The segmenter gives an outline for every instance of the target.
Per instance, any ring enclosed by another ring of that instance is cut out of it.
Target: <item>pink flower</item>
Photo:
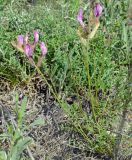
[[[34,31],[33,35],[34,33],[34,43],[37,43],[39,40],[39,36],[38,31]]]
[[[44,56],[46,55],[47,51],[47,49],[44,42],[40,42],[41,55]]]
[[[77,16],[77,20],[80,24],[82,27],[83,29],[85,26],[85,25],[83,21],[83,9],[81,7],[78,11]]]
[[[95,17],[99,17],[101,15],[102,11],[102,7],[100,3],[96,3],[93,11]]]
[[[24,48],[24,52],[25,54],[28,58],[32,58],[32,46],[30,44],[26,44]]]
[[[17,38],[17,43],[20,43],[18,44],[23,45],[24,41],[24,35],[18,35]]]

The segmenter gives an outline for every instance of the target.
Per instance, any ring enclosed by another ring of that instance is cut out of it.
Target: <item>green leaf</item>
[[[10,134],[2,133],[4,134],[0,134],[0,139],[7,138],[11,137],[8,135]]]
[[[16,142],[11,150],[11,158],[9,159],[14,160],[20,160],[20,158],[22,153],[27,147],[31,140],[32,139],[28,137],[23,139],[19,137],[20,138],[16,140]]]
[[[32,123],[28,126],[31,127],[39,125],[44,125],[45,123],[44,119],[40,118],[37,119]]]
[[[27,97],[24,97],[24,100],[23,98],[22,103],[20,107],[18,103],[19,99],[18,94],[16,96],[16,108],[15,108],[17,116],[17,121],[18,127],[21,127],[22,123],[25,113],[26,108],[27,104],[26,106],[27,102]]]
[[[0,160],[7,160],[7,156],[5,151],[0,151]]]
[[[36,120],[28,126],[24,127],[22,130],[23,131],[27,129],[31,128],[35,126],[41,126],[45,124],[45,123],[44,119],[40,118],[39,118]]]
[[[21,125],[22,123],[23,118],[25,114],[26,107],[27,105],[26,106],[27,102],[27,97],[24,97],[24,99],[22,101],[21,107],[19,109],[19,116],[18,125]]]

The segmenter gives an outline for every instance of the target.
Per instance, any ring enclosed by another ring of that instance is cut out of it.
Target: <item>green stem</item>
[[[78,124],[78,127],[76,125],[74,125],[77,130],[84,137],[84,139],[86,139],[88,143],[89,142],[90,145],[92,146],[93,142],[87,137],[87,135],[84,133],[84,131],[82,130],[81,126]],[[78,128],[79,127],[79,128]]]
[[[48,86],[50,90],[54,96],[56,100],[60,103],[60,101],[57,95],[54,91],[50,84],[49,84],[47,80],[40,70],[37,65],[34,64],[35,67],[37,71],[41,76]]]
[[[88,41],[86,46],[83,47],[83,52],[84,62],[87,74],[88,84],[89,92],[90,100],[92,100],[92,106],[91,104],[92,112],[92,116],[94,120],[95,122],[96,120],[96,115],[93,101],[93,97],[91,91],[91,77],[89,72],[90,68],[89,70],[89,65],[88,61],[89,57],[87,51],[88,51],[89,41]]]

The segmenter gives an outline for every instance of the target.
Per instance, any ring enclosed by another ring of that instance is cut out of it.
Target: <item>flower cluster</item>
[[[77,31],[77,33],[80,38],[81,42],[85,45],[86,45],[88,40],[94,37],[95,33],[96,33],[99,26],[100,25],[99,20],[99,16],[101,15],[102,11],[102,7],[99,1],[96,1],[93,7],[92,14],[91,16],[90,14],[89,22],[88,20],[89,25],[85,24],[83,16],[83,9],[81,8],[78,10],[77,15],[77,20],[79,23],[81,27],[81,33],[79,28]]]
[[[34,31],[33,33],[34,39],[33,43],[30,44],[28,41],[28,37],[27,33],[24,37],[24,35],[18,35],[16,39],[16,42],[12,42],[13,47],[14,47],[20,51],[25,53],[26,56],[29,60],[32,65],[35,65],[35,62],[34,62],[32,57],[34,49],[35,49],[36,45],[39,41],[39,35],[38,31]],[[42,62],[42,61],[45,56],[47,52],[47,49],[44,42],[40,42],[40,48],[41,52],[40,56],[38,60],[37,66],[40,66]]]
[[[95,4],[95,5],[93,9],[93,14],[95,17],[99,17],[101,15],[102,11],[102,7],[100,3],[98,2],[96,3]],[[83,18],[83,10],[81,7],[78,11],[77,16],[77,20],[82,28],[86,27],[85,26],[85,24]]]

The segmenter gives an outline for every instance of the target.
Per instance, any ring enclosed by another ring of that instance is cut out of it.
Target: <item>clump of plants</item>
[[[112,127],[112,121],[117,116],[116,112],[120,109],[119,105],[116,109],[116,105],[123,102],[119,99],[116,99],[118,85],[122,86],[125,81],[126,69],[124,65],[124,71],[120,65],[120,60],[123,56],[125,50],[120,41],[120,36],[117,43],[116,37],[112,39],[107,30],[107,26],[103,26],[103,14],[107,17],[106,12],[105,3],[97,0],[92,4],[88,16],[86,13],[86,9],[80,6],[74,19],[68,15],[67,17],[61,18],[58,13],[54,18],[54,13],[44,17],[41,14],[40,10],[35,10],[35,14],[40,16],[38,23],[31,21],[29,25],[24,17],[26,29],[20,29],[20,33],[29,32],[25,35],[18,33],[15,41],[11,41],[13,48],[13,52],[22,53],[24,62],[21,66],[26,63],[25,68],[32,67],[33,73],[29,73],[29,77],[23,78],[28,84],[37,71],[43,81],[48,87],[57,104],[64,110],[70,123],[70,127],[68,129],[79,133],[79,141],[74,144],[79,148],[81,143],[83,147],[91,151],[112,156],[112,150],[115,139],[115,133]],[[117,36],[116,31],[119,25],[116,21],[115,25],[108,26],[113,34]],[[39,28],[40,34],[36,29],[33,33],[33,42],[29,41],[29,34],[35,28]],[[42,32],[45,32],[46,46],[44,42],[39,40]],[[43,62],[46,58],[46,69],[43,65]],[[45,72],[49,75],[45,78]],[[110,1],[106,4],[113,4]],[[107,33],[108,38],[104,37]],[[117,55],[117,51],[121,53]],[[80,24],[75,24],[75,21]],[[50,12],[48,10],[45,14]],[[65,11],[64,7],[62,11]],[[121,46],[123,50],[120,50]],[[29,63],[27,65],[27,59]],[[48,55],[47,52],[47,47],[48,49]],[[121,74],[120,68],[122,70]]]
[[[33,59],[33,52],[35,48],[37,43],[39,40],[39,33],[36,31],[34,31],[34,39],[33,43],[29,44],[28,39],[28,35],[18,35],[17,38],[16,42],[13,41],[11,42],[12,46],[18,50],[23,53],[24,52],[30,63],[30,64],[34,66],[35,64],[34,60]],[[37,65],[38,67],[41,66],[42,61],[46,54],[47,50],[47,49],[44,42],[40,42],[40,46],[41,52],[40,57],[38,59]]]

